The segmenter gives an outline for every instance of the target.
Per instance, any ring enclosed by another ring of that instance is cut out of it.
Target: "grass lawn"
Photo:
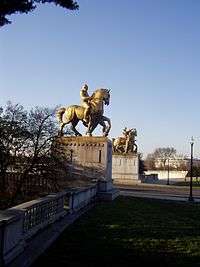
[[[68,227],[56,242],[35,262],[34,267],[47,266],[65,266],[69,267],[74,266],[84,266],[91,267],[100,266],[104,267],[109,266],[151,266],[187,266],[200,266],[200,204],[180,203],[129,197],[120,197],[111,203],[103,203],[98,205],[83,216],[72,225]]]
[[[177,182],[173,185],[180,186],[188,186],[189,188],[190,182],[188,181],[185,181],[181,182]],[[192,186],[195,187],[200,188],[200,181],[199,180],[197,181],[196,182],[195,178],[193,178]]]

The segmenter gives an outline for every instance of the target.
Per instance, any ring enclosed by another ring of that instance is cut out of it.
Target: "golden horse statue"
[[[110,100],[110,90],[100,88],[102,89],[98,89],[91,95],[89,103],[90,104],[89,121],[87,124],[84,120],[84,114],[85,108],[82,106],[76,105],[72,105],[68,107],[62,107],[57,110],[56,115],[60,125],[60,135],[63,135],[63,130],[64,126],[70,123],[71,123],[71,129],[75,134],[77,136],[81,136],[81,134],[75,128],[79,121],[82,121],[83,125],[88,128],[87,129],[86,134],[87,135],[91,136],[93,131],[97,126],[99,123],[103,128],[103,136],[107,136],[111,128],[111,123],[110,119],[104,116],[103,117],[104,109],[104,104],[109,106]]]
[[[123,137],[113,138],[113,152],[121,153],[126,154],[130,152],[133,153],[137,153],[137,146],[135,142],[136,141],[135,138],[137,135],[137,131],[135,128],[129,129],[128,130],[126,126],[123,130]]]

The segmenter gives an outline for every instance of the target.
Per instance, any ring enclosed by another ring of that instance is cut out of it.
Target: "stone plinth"
[[[69,172],[72,177],[78,177],[82,178],[86,177],[87,178],[92,180],[90,181],[98,182],[98,192],[99,194],[103,192],[103,195],[110,193],[110,199],[113,199],[113,194],[112,171],[112,142],[106,137],[88,137],[90,136],[73,137],[58,137],[55,143],[54,148],[55,152],[62,154],[62,156],[66,157],[66,162],[69,168]]]
[[[129,185],[138,183],[142,182],[139,179],[139,161],[138,154],[113,154],[112,159],[112,174],[113,180],[115,184],[125,184]]]
[[[107,138],[103,137],[76,137],[63,137],[57,138],[56,143],[56,152],[62,154],[66,159],[66,163],[69,167],[70,175],[81,175],[93,179],[97,178],[98,179],[108,180],[112,179],[112,145],[111,141]]]

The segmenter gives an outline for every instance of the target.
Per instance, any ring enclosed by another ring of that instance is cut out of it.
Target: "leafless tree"
[[[162,147],[164,148],[159,148],[155,149],[155,150],[152,154],[148,154],[145,161],[146,165],[148,169],[155,169],[157,168],[164,169],[166,168],[166,164],[169,159],[174,159],[177,153],[175,148],[171,147]]]
[[[25,142],[29,139],[30,135],[27,129],[27,113],[21,105],[17,104],[13,104],[10,102],[8,102],[4,110],[2,107],[0,110],[0,191],[5,192],[6,188],[6,172],[15,164],[16,156],[22,148]]]
[[[31,175],[36,175],[40,176],[46,172],[47,174],[47,169],[52,170],[51,165],[53,162],[51,155],[51,145],[53,141],[57,135],[58,131],[57,124],[55,121],[54,110],[47,108],[36,107],[29,112],[27,116],[27,130],[29,134],[29,138],[27,140],[23,145],[19,153],[18,154],[18,158],[20,162],[19,166],[21,175],[20,176],[20,182],[18,183],[16,191],[13,197],[15,197],[20,194],[24,183],[28,175],[33,174]]]
[[[28,113],[21,105],[8,102],[5,108],[0,108],[0,188],[1,192],[6,192],[6,175],[9,173],[17,174],[20,178],[17,184],[15,192],[13,195],[13,200],[22,193],[23,184],[27,181],[27,177],[31,175],[37,177],[43,178],[50,181],[49,184],[54,185],[56,189],[56,180],[61,174],[64,175],[64,171],[66,171],[64,164],[64,158],[58,157],[52,153],[52,145],[58,134],[58,125],[55,120],[54,111],[55,110],[43,107],[38,107],[31,109]]]
[[[147,170],[152,170],[156,169],[155,164],[155,159],[153,155],[154,154],[148,154],[144,162],[145,166]]]

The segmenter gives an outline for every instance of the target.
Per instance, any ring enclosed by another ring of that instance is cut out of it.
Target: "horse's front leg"
[[[103,128],[102,127],[102,132],[105,137],[106,135],[106,125],[104,121],[102,119],[99,123]]]
[[[91,120],[90,120],[87,127],[86,134],[87,135],[92,136],[92,124]]]
[[[92,136],[92,133],[99,123],[99,121],[97,120],[93,120],[95,121],[91,121],[91,125],[88,127],[88,131],[87,132],[89,136]]]
[[[138,147],[135,143],[134,145],[135,148],[134,151],[135,152],[137,153]]]
[[[103,122],[107,121],[108,125],[108,127],[106,127],[106,129],[104,133],[104,136],[108,136],[109,133],[111,128],[111,121],[108,117],[102,116],[102,120]]]

